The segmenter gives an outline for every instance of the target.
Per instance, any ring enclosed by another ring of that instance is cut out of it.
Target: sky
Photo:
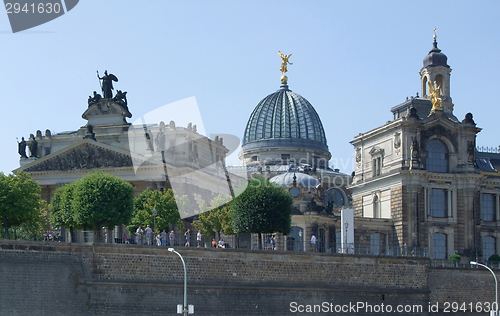
[[[75,8],[55,20],[25,31],[12,33],[7,14],[0,14],[0,101],[2,111],[0,172],[7,174],[20,166],[16,140],[50,128],[52,134],[76,130],[87,123],[81,116],[86,109],[88,96],[100,88],[96,70],[102,75],[105,69],[119,77],[114,89],[127,91],[128,106],[133,116],[131,122],[164,105],[191,97],[195,97],[207,134],[224,133],[242,137],[248,118],[260,100],[279,89],[281,60],[278,51],[291,55],[287,73],[289,89],[309,100],[321,117],[334,167],[349,175],[353,169],[354,150],[349,142],[357,135],[382,125],[393,118],[390,109],[420,91],[420,71],[423,59],[432,48],[433,27],[437,28],[438,47],[448,56],[448,64],[452,67],[450,92],[455,106],[454,114],[461,121],[468,112],[473,113],[475,122],[482,129],[477,138],[477,146],[499,147],[500,143],[496,93],[500,84],[499,1],[295,1],[258,1],[177,1],[81,0]],[[227,164],[238,164],[237,157],[231,156]]]

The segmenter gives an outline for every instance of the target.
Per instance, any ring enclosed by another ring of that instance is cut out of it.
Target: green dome
[[[304,148],[328,152],[328,148],[324,129],[318,114],[310,103],[304,98],[288,89],[288,85],[284,82],[278,91],[269,95],[259,102],[250,117],[245,130],[242,149],[247,150],[256,148],[271,147],[285,147]]]

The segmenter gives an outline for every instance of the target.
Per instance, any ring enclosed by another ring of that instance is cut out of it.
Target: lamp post
[[[184,270],[184,298],[183,311],[182,311],[184,316],[187,316],[188,312],[187,297],[187,275],[186,266],[183,257],[182,258],[181,254],[174,250],[174,248],[168,248],[168,251],[177,254],[180,258],[183,264]]]
[[[495,282],[495,314],[493,315],[498,315],[498,283],[497,278],[494,272],[487,266],[474,261],[470,261],[470,264],[473,265],[477,265],[485,268],[489,270],[492,274],[494,278]]]
[[[154,218],[154,232],[156,235],[156,217],[158,213],[157,209],[155,207],[152,212],[153,212]]]
[[[347,248],[348,242],[347,243],[348,228],[349,224],[346,220],[344,224],[345,228],[344,243],[344,253],[348,253],[348,246]]]

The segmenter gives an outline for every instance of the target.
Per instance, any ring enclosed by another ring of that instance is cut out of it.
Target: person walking
[[[202,235],[201,230],[198,230],[197,237],[197,247],[199,248],[201,244],[202,240]]]
[[[311,246],[311,248],[313,252],[314,252],[318,251],[316,249],[316,242],[317,240],[315,234],[312,234],[311,241],[310,240]]]
[[[136,231],[135,236],[136,234],[135,238],[136,244],[140,244],[142,239],[142,236],[144,232],[142,228],[140,227],[142,226],[139,226]]]
[[[172,230],[169,235],[169,240],[171,248],[172,247],[174,247],[175,239],[175,234],[173,230]]]
[[[187,229],[187,230],[184,235],[186,239],[186,241],[185,246],[188,247],[190,246],[190,229]]]
[[[152,243],[152,230],[148,224],[147,227],[145,230],[146,235],[146,239],[147,245],[151,245]]]

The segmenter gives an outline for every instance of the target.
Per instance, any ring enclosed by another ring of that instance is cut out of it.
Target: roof
[[[323,126],[319,116],[311,104],[304,98],[288,89],[286,82],[281,85],[279,90],[269,95],[259,102],[252,113],[246,126],[243,139],[243,150],[267,147],[285,147],[308,148],[328,152],[328,148],[325,134]]]

